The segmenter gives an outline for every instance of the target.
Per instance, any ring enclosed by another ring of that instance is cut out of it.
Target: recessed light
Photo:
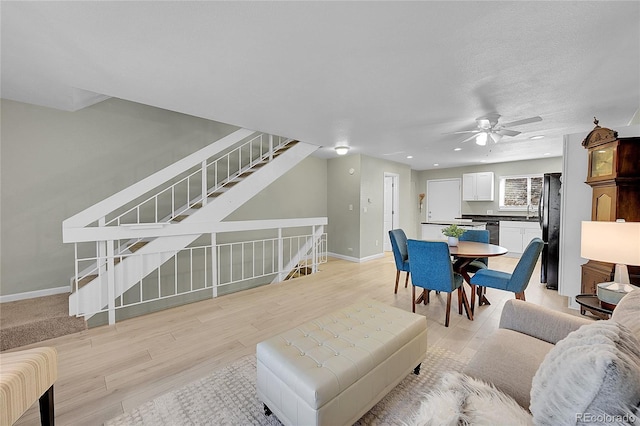
[[[536,136],[531,136],[530,139],[533,140],[543,139],[546,136],[542,135],[534,135]]]
[[[548,156],[552,154],[548,152],[543,154],[544,156]]]
[[[453,151],[460,151],[463,149],[458,147],[453,149],[455,150]]]
[[[437,167],[438,166],[440,165],[437,163],[432,164]]]
[[[409,155],[405,158],[410,159],[414,158],[413,157],[412,155]]]

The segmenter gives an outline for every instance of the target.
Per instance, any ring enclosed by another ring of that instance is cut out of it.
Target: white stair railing
[[[317,146],[301,143],[292,144],[290,139],[257,133],[241,129],[71,217],[63,222],[63,242],[75,244],[75,263],[69,300],[70,314],[89,317],[99,312],[108,312],[109,324],[115,323],[117,310],[132,305],[126,302],[136,288],[149,288],[147,283],[155,275],[160,281],[169,267],[184,270],[183,260],[187,255],[190,264],[200,256],[210,257],[211,271],[206,272],[215,297],[218,287],[251,280],[267,279],[268,271],[228,282],[221,281],[224,274],[237,268],[236,264],[218,269],[216,232],[239,232],[243,227],[252,230],[264,229],[254,221],[234,223],[231,228],[222,220],[248,200],[315,150]],[[139,303],[151,303],[155,300],[204,290],[192,285],[182,292],[184,275],[176,273],[175,289],[169,292],[161,282],[155,295],[140,297]],[[286,277],[283,267],[293,260],[280,249],[293,245],[294,238],[278,236],[278,250],[267,256],[278,261],[276,276]],[[266,262],[264,249],[270,242],[262,240],[261,261]],[[310,244],[316,250],[319,245],[306,242],[298,247],[297,253]],[[209,244],[202,245],[202,234],[210,236]],[[296,220],[291,218],[283,227],[295,226]],[[316,236],[319,224],[308,225]],[[257,262],[258,254],[253,252],[250,262]],[[302,254],[296,254],[296,261],[306,260]],[[249,261],[240,256],[240,263]],[[317,262],[315,253],[312,263]],[[189,276],[186,282],[193,283]]]
[[[103,251],[94,256],[76,257],[76,270],[82,270],[84,264],[96,264],[108,271],[97,278],[101,283],[98,303],[94,299],[89,304],[84,298],[96,298],[96,293],[83,294],[81,286],[77,286],[73,314],[88,317],[106,311],[115,321],[116,311],[138,305],[153,303],[161,300],[203,292],[209,297],[216,297],[220,289],[247,282],[251,286],[262,285],[283,280],[291,270],[289,265],[302,262],[313,271],[317,273],[319,265],[327,261],[326,218],[298,219],[232,222],[221,222],[217,224],[202,224],[209,232],[202,232],[210,237],[208,243],[200,243],[177,250],[144,254],[130,254],[126,256],[126,261],[139,267],[128,269],[129,273],[139,273],[135,284],[126,289],[120,287],[120,283],[128,281],[128,277],[120,276],[128,270],[113,267],[124,260],[124,256],[115,254],[112,250]],[[218,238],[233,238],[245,232],[266,231],[276,232],[277,236],[266,238],[217,243]],[[147,264],[156,265],[151,272],[143,270]],[[75,282],[80,283],[84,277],[76,276]],[[157,256],[163,258],[161,262],[154,261]]]
[[[206,204],[208,196],[259,162],[269,160],[273,155],[274,151],[290,142],[290,139],[262,134],[255,135],[255,131],[241,129],[221,139],[102,201],[63,221],[63,235],[70,229],[97,226],[135,224],[152,226],[161,223],[166,223],[199,202]],[[251,138],[237,148],[232,147],[247,138]],[[135,201],[151,193],[141,202]],[[129,206],[136,203],[122,212],[123,206]]]

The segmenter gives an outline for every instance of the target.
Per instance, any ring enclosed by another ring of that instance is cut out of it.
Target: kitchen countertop
[[[465,225],[468,226],[486,225],[486,222],[471,221],[465,220],[453,220],[449,221],[439,221],[425,222],[421,222],[421,224],[430,225],[441,225],[446,226],[454,224],[461,226]]]
[[[463,214],[463,219],[467,219],[483,221],[512,221],[535,222],[539,222],[538,216],[533,216],[528,218],[525,216],[503,215],[479,215]]]

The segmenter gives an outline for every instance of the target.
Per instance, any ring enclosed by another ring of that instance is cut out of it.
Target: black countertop
[[[421,222],[421,224],[430,225],[450,225],[455,224],[461,226],[467,226],[486,225],[486,222],[479,222],[474,220],[472,221],[456,220],[453,220],[449,221],[439,221],[425,222]]]
[[[527,218],[526,216],[504,215],[483,215],[463,214],[461,219],[470,219],[474,221],[490,222],[491,221],[512,221],[535,222],[540,222],[537,216]]]

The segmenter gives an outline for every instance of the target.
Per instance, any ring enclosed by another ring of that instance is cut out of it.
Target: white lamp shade
[[[640,265],[640,222],[616,222],[594,221],[583,221],[581,232],[581,257],[588,259],[605,262],[626,265]]]

